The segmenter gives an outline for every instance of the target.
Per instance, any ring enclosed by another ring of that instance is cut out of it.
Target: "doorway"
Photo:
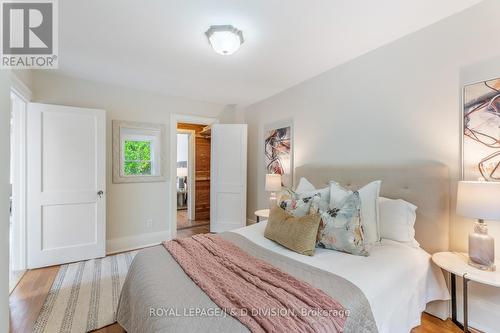
[[[10,208],[9,231],[9,293],[13,290],[22,277],[26,270],[26,122],[27,100],[14,90],[11,91],[10,142]]]
[[[177,162],[176,169],[177,207],[176,218],[177,222],[176,227],[177,231],[180,236],[187,236],[198,233],[205,233],[209,231],[210,217],[210,157],[211,153],[210,126],[201,124],[179,122],[177,125]]]

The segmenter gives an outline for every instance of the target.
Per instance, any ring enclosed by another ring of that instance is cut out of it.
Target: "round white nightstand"
[[[254,215],[255,213],[257,219],[256,222],[258,223],[260,222],[260,218],[268,218],[269,216],[270,209],[262,209],[254,212]]]
[[[452,315],[453,322],[460,327],[463,327],[464,332],[468,332],[468,282],[472,281],[496,287],[500,287],[500,271],[484,271],[468,265],[468,255],[464,253],[450,252],[440,252],[435,254],[431,257],[434,263],[441,268],[451,273]],[[456,304],[456,276],[459,276],[463,278],[463,299],[464,321],[463,325],[458,322],[456,318],[457,307]],[[499,267],[500,261],[497,260],[495,264]]]

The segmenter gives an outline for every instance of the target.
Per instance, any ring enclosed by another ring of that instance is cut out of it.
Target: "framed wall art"
[[[293,125],[291,120],[288,120],[267,125],[264,129],[264,157],[266,173],[271,174],[278,174],[282,175],[282,185],[285,187],[291,188],[293,184]]]
[[[475,180],[500,181],[500,78],[470,84],[465,86],[463,92],[462,137],[463,137],[462,148],[462,171],[464,180]]]

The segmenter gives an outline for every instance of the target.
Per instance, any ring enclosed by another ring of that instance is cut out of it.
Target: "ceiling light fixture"
[[[214,51],[222,55],[230,55],[236,52],[244,41],[242,32],[231,25],[212,25],[205,33]]]

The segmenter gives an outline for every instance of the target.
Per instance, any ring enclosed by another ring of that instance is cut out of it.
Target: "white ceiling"
[[[215,103],[247,105],[263,99],[347,61],[442,19],[477,3],[482,0],[245,0],[63,0],[59,2],[60,32],[60,72],[67,75]],[[245,42],[240,50],[232,56],[222,56],[215,53],[210,47],[204,33],[211,24],[231,24],[243,31]]]

